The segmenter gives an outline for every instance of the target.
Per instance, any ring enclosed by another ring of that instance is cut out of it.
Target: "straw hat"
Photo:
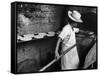
[[[73,11],[68,11],[68,15],[70,19],[74,20],[73,21],[82,23],[83,22],[81,18],[81,14],[77,11],[75,10]]]

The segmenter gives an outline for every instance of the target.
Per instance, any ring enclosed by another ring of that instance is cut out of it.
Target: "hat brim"
[[[68,11],[68,14],[69,18],[76,22],[82,23],[83,22],[82,19],[75,19],[74,16],[73,18],[71,14],[73,13],[70,11]]]

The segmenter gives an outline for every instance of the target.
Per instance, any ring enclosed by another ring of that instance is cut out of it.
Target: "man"
[[[58,49],[60,43],[62,40],[62,48],[61,52],[68,50],[67,49],[77,43],[76,42],[75,32],[79,32],[79,29],[77,28],[73,28],[73,25],[75,25],[76,27],[77,23],[82,23],[83,21],[81,19],[81,15],[78,11],[74,10],[75,11],[68,11],[68,18],[69,16],[68,22],[64,27],[60,34],[59,35],[59,39],[58,40],[56,49],[55,54],[56,58],[59,58],[59,54],[57,49]],[[79,64],[79,59],[76,45],[74,48],[73,48],[61,58],[61,66],[62,70],[73,69],[77,69]]]

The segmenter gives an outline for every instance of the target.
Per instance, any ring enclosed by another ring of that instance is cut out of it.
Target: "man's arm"
[[[58,58],[59,58],[59,53],[58,52],[60,43],[61,43],[62,40],[59,36],[57,43],[55,51],[55,57]]]
[[[83,30],[78,28],[74,28],[75,33],[79,33],[92,35],[93,34],[95,33],[91,31],[89,31]]]
[[[90,35],[95,33],[91,31],[89,31],[81,30],[80,28],[79,32],[85,34],[89,34]]]
[[[58,58],[59,58],[59,54],[58,51],[60,43],[60,42],[66,38],[66,40],[67,42],[69,38],[68,34],[69,36],[71,31],[70,30],[70,26],[69,25],[65,25],[61,32],[59,32],[58,38],[59,36],[57,43],[55,51],[55,57]]]

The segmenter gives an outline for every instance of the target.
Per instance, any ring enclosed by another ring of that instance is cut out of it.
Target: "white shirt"
[[[63,43],[67,46],[71,46],[76,43],[75,32],[78,32],[80,30],[77,28],[73,28],[73,30],[70,24],[67,24],[63,29],[61,33],[60,32],[59,36],[63,41]],[[68,40],[68,38],[69,38],[69,39]],[[66,39],[67,39],[67,40],[66,41]]]
[[[61,64],[62,70],[71,69],[77,69],[79,63],[79,59],[77,51],[77,47],[72,48],[67,54],[65,54],[61,59]],[[75,44],[76,44],[76,40],[74,28],[73,30],[70,24],[67,24],[63,29],[61,33],[60,32],[59,36],[63,41],[64,46],[62,46],[62,51],[68,50],[67,49]],[[78,30],[75,31],[78,32],[79,28]]]

